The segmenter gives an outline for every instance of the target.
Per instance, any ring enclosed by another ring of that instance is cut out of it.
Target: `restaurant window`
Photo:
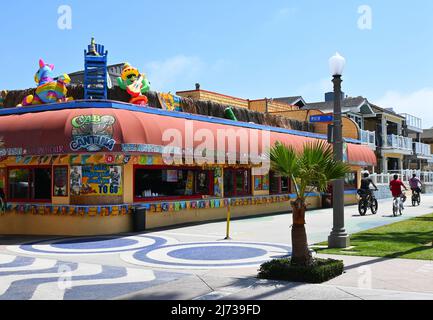
[[[273,194],[287,194],[291,193],[291,181],[292,180],[287,177],[282,177],[275,173],[275,172],[271,171],[269,177],[270,189],[270,193]]]
[[[251,195],[251,190],[250,183],[251,175],[250,170],[246,169],[224,169],[224,192],[225,196],[240,196]]]
[[[169,168],[136,168],[134,176],[134,196],[137,201],[155,199],[173,199],[189,197],[200,197],[213,195],[213,171],[193,169]]]
[[[16,168],[8,170],[8,196],[10,200],[33,201],[50,201],[52,196],[51,189],[51,168]]]

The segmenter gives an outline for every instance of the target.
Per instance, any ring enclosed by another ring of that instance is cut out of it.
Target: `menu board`
[[[53,168],[54,176],[54,186],[53,195],[56,197],[67,197],[68,195],[68,167],[64,166],[58,166]]]
[[[123,194],[122,181],[122,166],[113,166],[103,164],[99,165],[72,166],[71,170],[70,180],[71,186],[71,192],[73,195],[88,196],[120,196]]]

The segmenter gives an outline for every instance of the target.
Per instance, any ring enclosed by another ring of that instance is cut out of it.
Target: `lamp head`
[[[341,76],[343,73],[345,67],[346,61],[344,57],[342,56],[337,52],[334,56],[329,59],[329,62],[330,70],[332,74],[332,76]]]

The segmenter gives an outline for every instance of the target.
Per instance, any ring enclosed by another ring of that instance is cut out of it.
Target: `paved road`
[[[290,234],[291,214],[271,216],[232,221],[232,241],[224,241],[226,223],[220,222],[141,234],[85,238],[49,238],[33,237],[29,238],[9,237],[0,237],[0,299],[223,299],[321,299],[326,298],[349,299],[433,299],[432,266],[423,261],[383,261],[376,259],[356,257],[343,257],[347,268],[346,274],[324,285],[304,285],[264,281],[255,279],[258,265],[272,258],[287,256],[290,252]],[[424,196],[422,206],[416,208],[408,207],[402,217],[394,218],[391,212],[391,200],[381,201],[378,215],[359,217],[356,207],[346,207],[346,223],[348,232],[352,233],[426,214],[433,212],[433,196]],[[326,209],[307,212],[307,228],[310,244],[326,240],[332,226],[332,209]]]

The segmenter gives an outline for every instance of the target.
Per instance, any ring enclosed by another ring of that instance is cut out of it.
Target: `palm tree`
[[[307,192],[325,192],[330,181],[343,178],[350,170],[346,164],[340,161],[334,159],[332,146],[322,141],[317,142],[305,144],[301,153],[296,152],[291,146],[287,146],[278,141],[270,151],[271,170],[283,177],[287,177],[291,179],[295,187],[296,193],[296,200],[291,202],[293,213],[292,240],[292,252],[291,265],[310,266],[313,261],[308,245],[305,224],[305,213],[307,208],[306,199]]]

